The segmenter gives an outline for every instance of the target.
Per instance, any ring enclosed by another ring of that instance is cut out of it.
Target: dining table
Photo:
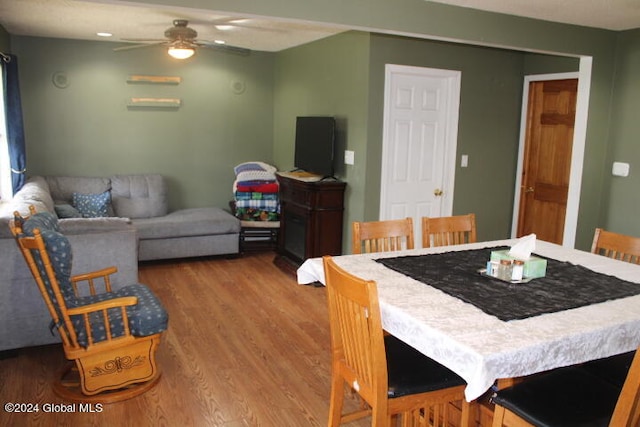
[[[518,239],[507,239],[450,246],[388,252],[334,256],[336,264],[356,277],[376,281],[383,329],[460,375],[466,382],[465,396],[468,401],[473,401],[492,389],[498,380],[517,378],[565,366],[573,365],[635,350],[640,344],[640,265],[633,264],[539,240],[535,242],[534,255],[547,260],[546,275],[523,283],[512,283],[485,276],[481,272],[493,250],[507,250],[516,243]],[[300,284],[325,284],[322,258],[309,258],[297,269],[297,279]]]

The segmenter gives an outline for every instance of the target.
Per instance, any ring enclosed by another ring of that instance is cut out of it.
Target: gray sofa
[[[59,338],[49,332],[50,317],[32,277],[9,230],[8,223],[16,210],[25,216],[31,204],[39,211],[58,212],[60,229],[69,239],[73,248],[73,274],[79,274],[115,265],[119,272],[112,277],[113,290],[138,281],[138,261],[213,255],[238,254],[240,223],[230,213],[218,208],[196,208],[168,212],[165,180],[159,175],[120,175],[109,178],[88,177],[31,177],[9,203],[0,203],[0,323],[0,351],[18,348],[59,342]],[[109,192],[108,217],[91,218],[77,217],[73,207],[74,194],[99,194]]]

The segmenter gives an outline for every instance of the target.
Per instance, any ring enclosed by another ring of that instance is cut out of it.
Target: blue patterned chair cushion
[[[167,329],[168,319],[168,314],[159,300],[148,287],[142,284],[132,284],[113,292],[77,298],[77,305],[80,306],[127,296],[134,296],[138,298],[138,304],[126,308],[129,321],[129,326],[132,336],[147,336],[162,332]],[[102,312],[90,314],[90,321],[94,343],[106,340],[106,333]],[[124,332],[122,313],[120,309],[108,309],[112,337],[122,336]],[[79,344],[86,347],[88,343],[86,331],[82,316],[76,315],[72,319]]]
[[[73,200],[73,205],[80,213],[83,217],[87,218],[108,217],[108,209],[110,202],[110,192],[106,191],[99,194],[86,194],[74,192],[72,196]]]
[[[74,303],[75,295],[71,284],[72,252],[71,245],[66,237],[58,232],[58,219],[55,214],[48,212],[43,212],[32,215],[23,224],[23,234],[27,236],[33,237],[35,228],[40,230],[42,236],[60,288],[60,290],[67,305]],[[31,251],[50,298],[58,310],[58,305],[40,253],[36,250]]]
[[[29,217],[27,220],[23,221],[22,228],[25,235],[32,237],[34,229],[45,230],[58,231],[58,217],[54,214],[50,212],[39,212]]]

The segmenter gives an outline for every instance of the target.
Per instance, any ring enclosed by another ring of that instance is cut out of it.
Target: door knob
[[[526,189],[525,187],[524,193],[530,193],[534,192],[534,188],[532,187],[527,187]]]
[[[443,195],[443,191],[440,189],[438,188],[434,190],[434,195],[438,197]]]

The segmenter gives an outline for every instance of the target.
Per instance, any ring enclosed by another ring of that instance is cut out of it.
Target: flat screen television
[[[296,169],[326,177],[333,177],[334,169],[335,124],[335,117],[314,116],[309,117],[297,117],[296,122],[295,147],[295,152],[294,165]]]

